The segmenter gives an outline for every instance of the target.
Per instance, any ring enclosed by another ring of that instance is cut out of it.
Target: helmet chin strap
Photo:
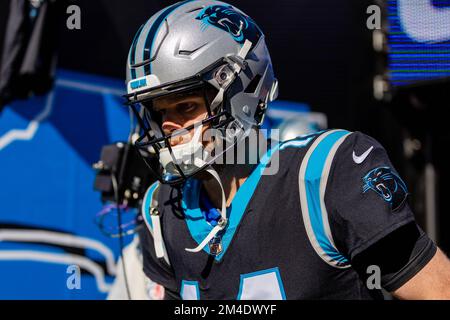
[[[220,213],[221,213],[221,217],[216,226],[212,229],[208,235],[196,248],[190,249],[186,248],[185,250],[189,252],[200,252],[209,242],[212,239],[221,231],[227,226],[228,222],[226,215],[226,200],[224,191],[222,183],[220,178],[216,170],[214,170],[211,166],[205,170],[207,172],[218,182],[221,190],[222,201],[222,205]]]
[[[169,150],[166,148],[160,150],[160,160],[164,167],[165,167],[174,161],[174,160],[185,165],[190,165],[194,168],[202,167],[205,163],[201,157],[205,151],[203,145],[200,141],[200,137],[202,132],[202,125],[201,125],[195,129],[193,137],[190,142],[172,147],[172,151],[173,155],[171,155]],[[189,252],[200,252],[209,242],[212,239],[227,226],[228,220],[226,214],[226,198],[221,180],[216,170],[210,166],[204,170],[209,173],[219,184],[222,198],[221,217],[217,224],[208,235],[196,248],[190,249],[186,248],[185,250]],[[190,159],[187,161],[182,161],[186,155]],[[193,153],[194,155],[194,159],[193,164],[190,158]]]

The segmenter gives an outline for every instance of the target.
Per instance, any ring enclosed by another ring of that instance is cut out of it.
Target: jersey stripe
[[[158,187],[159,182],[155,182],[147,190],[142,203],[142,209],[141,207],[143,217],[146,224],[148,228],[151,233],[153,232],[153,227],[150,215],[151,203],[153,196],[154,190],[155,192],[157,185]]]
[[[199,285],[197,281],[192,281],[182,280],[181,288],[180,293],[182,300],[200,300],[200,296]]]
[[[159,184],[158,180],[157,182],[153,183],[148,189],[145,195],[143,200],[141,209],[143,218],[144,218],[145,223],[149,231],[153,238],[153,226],[150,214],[150,211],[153,198],[153,195]],[[165,245],[163,240],[162,239],[163,258],[166,262],[166,263],[170,265],[170,263]],[[156,252],[156,247],[155,250]]]
[[[321,258],[330,265],[340,268],[344,268],[349,266],[349,261],[339,252],[334,243],[329,224],[328,215],[324,200],[327,182],[329,173],[333,159],[338,148],[350,133],[344,130],[332,130],[324,133],[317,138],[311,146],[305,156],[302,162],[299,173],[299,188],[302,214],[308,237],[314,249]]]

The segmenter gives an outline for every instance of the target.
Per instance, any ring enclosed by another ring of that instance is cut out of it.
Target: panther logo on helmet
[[[252,19],[235,10],[230,6],[215,5],[204,8],[196,18],[197,20],[201,20],[203,24],[203,29],[210,25],[222,29],[230,34],[236,42],[243,44],[247,38],[254,46],[262,33]]]

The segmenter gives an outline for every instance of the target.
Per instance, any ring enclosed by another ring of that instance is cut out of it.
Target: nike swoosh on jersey
[[[353,157],[353,161],[357,164],[361,164],[367,157],[373,149],[373,146],[372,146],[367,150],[362,154],[363,155],[358,156],[354,153],[356,152],[354,150],[352,155]]]

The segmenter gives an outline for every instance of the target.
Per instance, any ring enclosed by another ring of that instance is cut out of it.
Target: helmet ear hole
[[[217,69],[214,75],[214,78],[219,87],[226,87],[234,78],[234,73],[232,69],[231,69],[229,65],[224,65]]]

